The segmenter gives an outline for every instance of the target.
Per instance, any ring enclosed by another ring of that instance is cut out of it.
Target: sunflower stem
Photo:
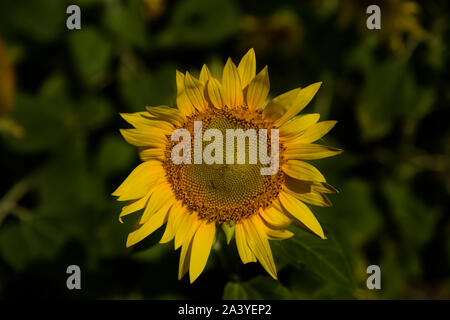
[[[29,191],[30,187],[29,179],[25,178],[14,185],[0,200],[0,226],[7,216],[16,209],[18,205],[18,201]]]

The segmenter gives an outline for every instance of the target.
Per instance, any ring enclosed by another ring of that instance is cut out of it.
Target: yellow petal
[[[300,143],[295,144],[290,144],[284,154],[285,158],[289,160],[293,159],[302,160],[311,160],[325,158],[334,156],[339,154],[343,152],[343,150],[336,148],[315,144],[311,144],[307,143],[304,144]]]
[[[291,190],[296,193],[305,193],[312,192],[312,188],[313,182],[309,181],[300,180],[293,178],[289,176],[285,176],[285,180],[284,185],[290,190]]]
[[[208,97],[214,107],[220,109],[225,105],[224,101],[223,90],[222,86],[218,80],[214,78],[211,77],[207,83],[207,87]]]
[[[317,122],[320,118],[320,114],[316,113],[314,114],[307,114],[298,116],[292,119],[284,124],[280,127],[279,132],[281,137],[292,137],[302,132]]]
[[[165,173],[164,169],[160,161],[148,161],[141,164],[134,169],[125,180],[112,194],[114,196],[119,196],[118,201],[125,201],[138,199],[143,197],[149,192],[150,188],[156,184],[161,178]]]
[[[185,213],[179,200],[172,205],[172,206],[169,212],[168,219],[165,231],[160,241],[158,242],[162,243],[166,243],[172,240],[175,236],[175,235],[177,228],[176,224]]]
[[[182,248],[180,256],[178,279],[180,280],[185,274],[188,271],[190,264],[192,249],[192,240],[197,230],[200,225],[200,221],[197,217],[193,215],[194,217],[191,224],[189,225],[189,229],[184,240],[182,244]]]
[[[169,211],[166,225],[164,233],[159,242],[160,243],[165,243],[169,242],[173,239],[175,234],[173,228],[173,222],[174,216],[171,211]]]
[[[289,120],[304,109],[309,103],[315,95],[321,86],[322,82],[318,82],[310,85],[300,90],[298,95],[295,100],[295,103],[287,111],[282,117],[275,122],[275,125],[280,125]]]
[[[206,109],[208,105],[203,93],[204,87],[202,83],[198,80],[191,76],[189,72],[186,72],[185,81],[185,85],[186,93],[193,106],[198,110],[201,111]]]
[[[261,219],[258,215],[253,215],[253,216],[243,221],[243,224],[246,235],[247,243],[249,247],[258,260],[267,272],[275,279],[277,279],[277,273],[272,254],[268,240],[264,231],[263,223]]]
[[[235,228],[235,234],[236,244],[240,258],[244,264],[251,262],[257,262],[256,257],[250,249],[247,244],[246,235],[242,222],[237,222]]]
[[[140,126],[147,125],[145,122],[149,120],[143,117],[143,115],[149,114],[146,112],[136,112],[134,113],[120,113],[121,117],[130,124],[134,126],[135,127]]]
[[[327,196],[321,193],[314,191],[303,193],[298,193],[294,192],[289,189],[285,191],[297,199],[303,202],[305,202],[309,204],[324,207],[329,207],[332,205],[330,201]]]
[[[179,124],[183,122],[185,118],[182,113],[178,109],[169,107],[168,106],[148,107],[147,105],[146,110],[151,115],[149,116],[159,120],[163,120],[174,124]]]
[[[175,202],[175,198],[170,186],[167,182],[163,182],[156,187],[154,189],[142,216],[141,217],[139,222],[142,224],[149,220],[152,215],[165,205],[169,203],[172,204]]]
[[[177,98],[176,100],[178,109],[179,109],[184,116],[186,116],[190,115],[195,112],[195,107],[194,107],[189,99],[186,94],[185,85],[185,78],[184,74],[178,71],[176,71],[176,76],[177,94]]]
[[[277,209],[274,205],[270,207],[265,209],[260,208],[260,215],[266,223],[275,228],[279,229],[288,227],[291,224],[292,220],[283,213],[281,209]]]
[[[193,240],[189,272],[190,282],[193,283],[201,273],[205,267],[209,256],[214,239],[215,235],[216,228],[214,222],[209,223],[205,220],[203,220],[195,235]]]
[[[279,193],[279,198],[282,205],[292,216],[298,220],[314,233],[323,239],[326,239],[321,226],[317,219],[306,205],[291,195],[283,191]]]
[[[282,118],[288,111],[290,109],[294,108],[297,96],[298,96],[301,90],[299,87],[295,89],[291,90],[280,95],[272,99],[265,107],[263,111],[265,117],[269,118],[274,121]]]
[[[295,179],[289,176],[286,176],[285,181],[285,186],[294,192],[299,193],[307,193],[311,192],[328,193],[338,193],[337,189],[325,182],[321,182],[307,181]]]
[[[242,89],[246,87],[253,79],[255,77],[256,71],[256,61],[255,52],[253,48],[251,48],[241,60],[237,68],[238,70],[241,81],[241,85]]]
[[[164,120],[160,120],[152,119],[151,115],[147,112],[138,112],[134,113],[120,113],[123,119],[132,125],[136,128],[143,128],[144,130],[149,128],[159,128],[166,133],[171,132],[174,128],[172,124]]]
[[[222,82],[223,86],[224,100],[225,104],[230,107],[234,107],[243,105],[243,95],[241,83],[240,79],[239,74],[235,65],[229,57],[224,68],[223,73]]]
[[[197,221],[196,213],[189,213],[185,215],[182,218],[179,222],[178,227],[176,230],[174,246],[175,250],[177,250],[183,243],[186,238],[186,236],[188,233],[193,222]]]
[[[337,122],[338,121],[323,121],[317,123],[313,125],[307,129],[294,140],[293,143],[311,143],[321,138],[325,135],[334,127]]]
[[[296,160],[289,160],[284,164],[282,166],[282,170],[288,175],[295,179],[309,181],[326,182],[326,181],[322,174],[313,166],[308,163],[302,161]]]
[[[180,257],[178,275],[178,280],[181,280],[184,275],[185,275],[189,268],[191,256],[192,248],[192,241],[191,241],[185,245],[183,245],[181,250]]]
[[[274,126],[280,126],[303,110],[307,106],[321,86],[321,81],[310,85],[302,89],[296,89],[292,90],[287,93],[288,95],[281,99],[285,95],[281,95],[279,100],[273,99],[266,107],[268,115],[274,120]]]
[[[132,232],[128,235],[126,246],[129,247],[139,242],[148,236],[163,225],[167,219],[168,210],[172,204],[167,203],[162,207],[153,215],[142,225],[137,229]]]
[[[122,217],[142,209],[145,207],[151,194],[153,190],[152,188],[145,196],[140,199],[136,200],[135,200],[124,206],[123,207],[120,214],[119,219],[119,223],[123,223]]]
[[[270,88],[270,83],[268,74],[268,70],[267,65],[250,83],[247,90],[246,96],[247,104],[251,110],[261,109],[264,102],[269,92]]]
[[[181,201],[177,201],[173,206],[172,210],[179,212],[177,213],[173,222],[173,226],[175,234],[177,233],[184,218],[185,218],[191,215],[183,205]]]
[[[146,149],[141,149],[139,152],[140,159],[143,161],[155,160],[159,160],[161,161],[165,160],[165,148],[144,148]]]
[[[211,73],[207,66],[204,64],[201,70],[199,80],[205,85],[208,80],[208,79],[212,77]]]
[[[275,229],[271,228],[265,224],[263,224],[263,228],[266,235],[269,240],[284,240],[289,238],[293,236],[295,234],[291,232],[291,231],[283,229]]]
[[[145,123],[146,127],[142,127],[144,130],[156,128],[162,130],[166,135],[169,134],[169,135],[173,132],[174,128],[173,124],[166,121],[161,120],[157,120],[151,119],[151,115],[144,115],[143,117],[147,119]]]
[[[148,118],[148,119],[146,123],[148,125],[140,127],[139,129],[144,132],[144,133],[148,131],[153,132],[154,130],[158,130],[164,134],[165,135],[171,135],[174,129],[174,125],[170,123],[165,121],[159,120],[153,120],[149,118],[150,117],[146,115],[142,117]]]
[[[314,190],[318,192],[325,193],[338,193],[339,191],[335,188],[327,183],[323,182],[321,183],[313,183],[311,187]]]
[[[120,131],[125,140],[130,144],[139,147],[164,147],[168,141],[166,135],[166,133],[158,128],[149,128],[145,129],[141,128],[139,129],[120,129]]]

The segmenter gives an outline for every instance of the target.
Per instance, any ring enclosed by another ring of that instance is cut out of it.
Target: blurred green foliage
[[[0,113],[0,144],[2,176],[0,187],[0,297],[131,298],[177,299],[199,297],[233,299],[347,299],[450,298],[450,221],[448,216],[450,183],[449,161],[450,139],[448,122],[450,100],[449,5],[446,1],[416,2],[419,12],[403,16],[406,1],[392,0],[381,2],[383,32],[364,30],[365,7],[357,0],[310,1],[150,0],[9,1],[0,2],[0,36],[15,73],[14,102],[8,113]],[[258,68],[269,65],[272,96],[321,80],[325,83],[306,112],[320,112],[323,119],[337,119],[339,124],[321,143],[344,148],[346,152],[340,156],[314,162],[340,193],[332,196],[333,208],[312,208],[324,225],[328,239],[324,241],[298,229],[292,239],[271,243],[279,272],[279,281],[272,280],[258,264],[241,265],[233,241],[227,247],[223,238],[215,247],[204,273],[193,285],[177,280],[178,256],[171,244],[157,245],[158,233],[130,250],[125,248],[126,236],[134,222],[133,216],[121,224],[117,221],[121,206],[109,195],[139,161],[136,150],[122,141],[118,129],[125,126],[118,113],[141,111],[148,105],[175,104],[175,69],[197,71],[207,62],[215,73],[230,55],[236,62],[251,46],[257,50]],[[75,292],[65,289],[66,269],[72,263],[82,268],[82,290]],[[81,6],[81,30],[67,31],[65,9],[70,3]],[[380,265],[382,273],[382,290],[366,289],[367,267],[372,264]],[[399,28],[395,18],[411,22]],[[11,81],[2,73],[2,81]]]

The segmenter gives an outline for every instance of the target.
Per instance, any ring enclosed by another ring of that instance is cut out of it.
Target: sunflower
[[[258,261],[273,278],[277,279],[277,272],[268,240],[282,240],[290,237],[294,234],[286,228],[293,223],[326,240],[321,226],[307,205],[330,206],[330,202],[325,194],[337,192],[314,166],[304,161],[338,155],[342,150],[312,143],[324,136],[335,125],[336,121],[319,121],[319,114],[296,115],[312,100],[322,83],[315,83],[303,88],[294,89],[274,98],[265,104],[270,88],[267,66],[256,75],[255,51],[251,49],[242,59],[237,67],[230,58],[225,64],[221,82],[212,75],[205,64],[202,68],[198,79],[188,73],[176,72],[177,96],[177,109],[166,106],[146,107],[147,111],[120,115],[135,128],[120,130],[127,143],[137,146],[142,163],[137,166],[113,194],[118,200],[127,202],[122,209],[119,219],[138,210],[144,209],[135,228],[128,236],[126,245],[129,247],[139,242],[164,225],[165,230],[159,243],[165,243],[174,240],[175,251],[181,247],[178,276],[179,280],[189,271],[191,284],[205,268],[217,231],[224,230],[228,245],[234,236],[239,256],[244,264]],[[175,164],[171,158],[171,151],[174,145],[171,136],[175,129],[183,128],[194,134],[194,121],[202,121],[204,130],[214,128],[223,132],[228,129],[279,129],[279,171],[270,175],[261,175],[260,170],[262,163],[226,164]]]

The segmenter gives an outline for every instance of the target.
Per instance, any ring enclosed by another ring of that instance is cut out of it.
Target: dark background
[[[450,223],[448,214],[450,185],[449,152],[449,8],[447,1],[299,1],[163,0],[105,1],[3,0],[0,7],[0,298],[176,299],[180,298],[365,299],[450,299]],[[117,221],[121,206],[110,194],[139,162],[136,150],[123,141],[118,130],[126,126],[118,113],[143,111],[146,105],[175,105],[175,69],[197,73],[204,62],[218,75],[228,56],[236,62],[252,47],[256,50],[258,71],[268,64],[271,83],[271,97],[300,86],[323,81],[320,91],[304,112],[319,112],[322,120],[338,120],[337,126],[320,143],[342,148],[346,151],[337,157],[313,162],[341,193],[331,196],[332,208],[312,208],[325,227],[329,240],[322,242],[299,230],[293,239],[272,243],[280,281],[271,280],[257,264],[241,265],[234,242],[227,248],[223,240],[210,257],[206,270],[192,286],[187,279],[177,280],[179,252],[174,252],[172,243],[157,246],[158,233],[132,249],[125,249],[126,234],[131,230],[136,214],[121,224]],[[82,291],[66,289],[66,267],[73,264],[79,265],[82,271]],[[81,8],[81,30],[68,31],[66,27],[66,6],[77,3]],[[367,265],[380,265],[382,276],[382,290],[366,289]],[[381,7],[381,30],[368,30],[366,8],[371,3]]]

